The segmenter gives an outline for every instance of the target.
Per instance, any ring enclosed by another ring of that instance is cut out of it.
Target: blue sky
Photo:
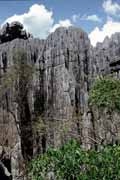
[[[42,38],[46,38],[49,33],[54,31],[57,27],[62,26],[69,27],[67,26],[73,25],[78,27],[82,27],[88,34],[90,38],[93,45],[97,42],[102,42],[106,35],[110,36],[116,32],[120,32],[120,0],[13,0],[15,1],[10,0],[8,1],[4,0],[0,2],[0,25],[7,21],[10,22],[17,20],[24,24],[25,28],[33,34],[34,36]]]

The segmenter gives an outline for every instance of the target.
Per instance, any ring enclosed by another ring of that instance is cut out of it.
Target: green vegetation
[[[108,109],[120,111],[120,80],[110,77],[106,77],[102,78],[98,78],[95,82],[90,92],[90,96],[89,100],[92,105],[96,105],[98,107],[107,107]]]
[[[117,145],[101,147],[99,151],[94,150],[94,149],[86,151],[81,148],[79,143],[74,140],[72,140],[62,147],[58,149],[49,149],[46,153],[39,156],[32,160],[30,164],[29,165],[29,175],[31,180],[47,180],[50,174],[54,175],[56,180],[120,180],[120,146]]]

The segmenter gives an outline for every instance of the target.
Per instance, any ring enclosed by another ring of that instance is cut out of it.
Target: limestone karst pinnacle
[[[116,57],[120,58],[120,33],[113,35],[110,39],[106,39],[104,42],[99,44],[94,48],[91,45],[87,34],[81,29],[73,27],[67,28],[59,28],[54,33],[50,34],[46,40],[35,39],[30,37],[23,29],[22,25],[16,22],[14,23],[5,25],[0,33],[0,78],[2,78],[7,71],[13,64],[13,52],[19,49],[23,49],[27,54],[27,61],[31,64],[35,66],[35,72],[33,81],[27,97],[26,98],[30,113],[30,118],[33,123],[39,118],[46,124],[46,130],[42,131],[36,131],[34,135],[33,150],[34,155],[45,152],[50,145],[56,147],[57,147],[64,143],[71,138],[77,138],[85,148],[90,148],[95,142],[91,139],[98,140],[99,138],[99,142],[112,143],[116,141],[120,141],[119,133],[120,129],[119,123],[120,117],[118,113],[114,112],[110,114],[105,110],[101,112],[97,109],[91,109],[88,102],[89,92],[91,86],[97,76],[111,73],[110,68],[110,64],[114,59]],[[14,120],[9,111],[7,111],[7,106],[10,106],[12,111],[14,111],[18,124],[20,123],[21,119],[19,119],[19,112],[17,106],[11,93],[8,92],[4,98],[3,96],[4,101],[0,106],[0,126],[1,134],[4,134],[4,130],[3,126],[8,129],[8,133],[6,134],[7,146],[13,148],[13,152],[17,155],[12,157],[12,164],[17,164],[12,169],[14,180],[19,173],[18,157],[21,156],[21,150],[24,150],[26,154],[29,153],[26,143],[28,137],[23,135],[21,136],[18,134]],[[119,71],[117,71],[115,75],[119,77]],[[65,127],[68,129],[67,132],[64,131]],[[20,151],[20,144],[22,141],[22,146]],[[0,137],[0,141],[2,141],[2,137]],[[13,130],[11,133],[11,127]],[[7,104],[6,101],[6,96],[7,98]]]

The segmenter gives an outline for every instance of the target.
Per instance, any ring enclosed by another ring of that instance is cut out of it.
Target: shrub
[[[56,180],[114,180],[120,180],[120,146],[116,145],[112,146],[107,146],[103,147],[100,151],[95,151],[94,149],[86,151],[81,148],[79,143],[74,140],[72,140],[66,144],[62,147],[58,149],[50,149],[44,154],[37,157],[30,162],[28,170],[29,170],[29,176],[31,180],[47,180],[47,177],[50,172],[54,174]]]
[[[106,107],[113,110],[117,110],[120,111],[120,80],[110,77],[103,77],[105,78],[100,78],[96,80],[90,92],[89,101],[92,105],[96,105],[98,107]]]

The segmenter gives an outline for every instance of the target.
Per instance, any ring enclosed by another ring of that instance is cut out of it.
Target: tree
[[[65,144],[61,147],[57,149],[55,148],[49,148],[47,152],[34,158],[29,164],[28,169],[29,175],[31,180],[46,180],[50,179],[63,180],[113,180],[119,180],[120,178],[120,145],[114,145],[112,146],[106,145],[100,147],[99,151],[94,149],[86,150],[81,147],[79,142],[75,140],[71,140]]]
[[[96,80],[93,85],[93,86],[90,91],[90,92],[89,96],[90,94],[89,101],[91,105],[94,105],[98,107],[98,108],[102,107],[104,108],[108,108],[110,110],[114,110],[119,112],[120,110],[120,80],[118,79],[116,79],[112,77],[107,76],[107,77],[100,78],[96,79]]]

